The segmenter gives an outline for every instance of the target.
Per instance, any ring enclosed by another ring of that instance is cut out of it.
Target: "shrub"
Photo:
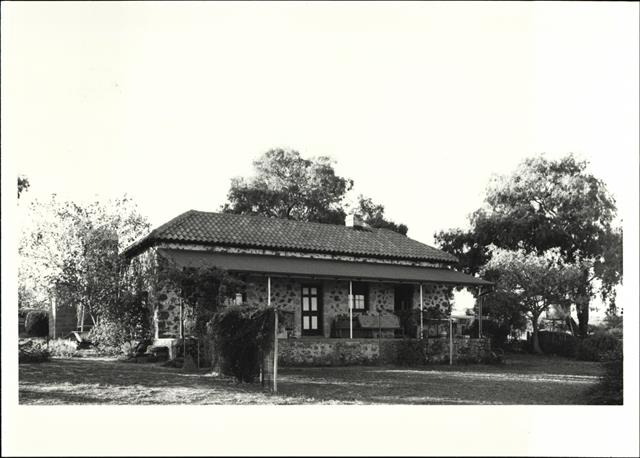
[[[33,340],[33,338],[25,341],[19,342],[19,363],[38,363],[45,362],[50,360],[50,354],[46,347],[46,343]]]
[[[56,339],[48,341],[48,349],[51,355],[51,356],[62,357],[72,357],[78,355],[77,348],[77,343],[71,340],[65,339]]]
[[[123,353],[126,349],[123,349],[123,345],[129,343],[129,334],[121,324],[103,319],[101,319],[90,331],[87,338],[93,343],[100,353],[112,355]]]
[[[34,337],[47,337],[49,328],[48,321],[48,315],[47,311],[39,310],[27,313],[25,320],[25,330],[28,335]]]
[[[490,339],[492,349],[496,349],[498,348],[503,349],[506,345],[508,337],[511,331],[510,327],[506,324],[501,324],[493,320],[489,320],[483,319],[482,325],[483,331],[483,337],[489,337]],[[479,321],[477,318],[466,331],[465,334],[470,335],[471,338],[478,338],[479,334]]]
[[[622,351],[622,346],[621,341],[611,334],[604,332],[600,332],[585,338],[578,343],[576,351],[576,359],[586,361],[609,361],[616,360]]]
[[[398,343],[396,360],[396,364],[404,366],[413,366],[426,364],[427,358],[426,348],[422,340],[404,339]]]
[[[222,361],[222,372],[232,374],[238,381],[253,382],[259,374],[262,355],[270,351],[273,344],[274,324],[274,308],[260,308],[241,306],[231,306],[214,315],[211,326],[215,346],[219,351]]]

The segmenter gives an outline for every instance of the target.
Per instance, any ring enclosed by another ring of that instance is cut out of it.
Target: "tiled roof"
[[[304,222],[251,215],[240,215],[224,213],[215,213],[190,210],[180,215],[152,231],[149,235],[133,244],[124,251],[125,256],[132,256],[150,246],[164,242],[231,246],[351,255],[455,263],[458,259],[450,254],[429,246],[387,229],[363,228],[355,228],[339,225]]]

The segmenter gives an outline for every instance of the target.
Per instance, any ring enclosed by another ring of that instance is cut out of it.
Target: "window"
[[[353,303],[353,311],[363,311],[368,309],[368,285],[365,283],[352,283]]]

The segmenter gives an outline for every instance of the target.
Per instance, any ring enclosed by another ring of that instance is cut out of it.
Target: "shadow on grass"
[[[105,402],[104,399],[81,393],[72,393],[60,391],[46,391],[34,390],[27,388],[21,388],[19,392],[19,404],[26,404],[38,403],[47,404],[100,404]]]
[[[280,369],[278,382],[279,394],[274,396],[264,392],[260,384],[239,384],[228,378],[213,377],[202,371],[189,373],[155,364],[140,364],[82,358],[78,359],[55,359],[48,363],[34,364],[20,364],[20,403],[61,404],[96,404],[105,403],[128,404],[236,404],[240,403],[273,404],[305,404],[309,403],[370,404],[587,404],[586,392],[598,382],[602,369],[600,365],[553,358],[515,360],[505,366],[487,366],[483,365],[453,366],[441,365],[418,368],[406,368],[390,366],[368,366],[302,368],[284,367]]]

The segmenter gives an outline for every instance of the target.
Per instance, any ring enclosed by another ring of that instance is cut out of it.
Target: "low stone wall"
[[[478,363],[483,361],[490,353],[490,341],[488,338],[482,339],[453,338],[453,363]],[[448,338],[430,338],[424,340],[426,347],[427,363],[438,363],[449,362],[450,342]]]
[[[303,338],[299,339],[280,339],[278,343],[278,363],[284,366],[298,366],[302,365],[315,366],[326,366],[372,364],[378,362],[380,352],[378,341],[374,339],[338,339],[316,338]]]
[[[374,364],[395,364],[398,360],[398,354],[402,351],[407,351],[407,340],[401,339],[337,339],[315,338],[303,338],[299,339],[280,339],[278,345],[278,362],[284,366],[328,366]],[[474,339],[454,338],[453,363],[482,362],[490,354],[490,343],[488,339]],[[434,363],[449,363],[449,338],[431,338],[422,340],[412,339],[411,343],[419,343],[410,347],[423,351],[425,364]]]

